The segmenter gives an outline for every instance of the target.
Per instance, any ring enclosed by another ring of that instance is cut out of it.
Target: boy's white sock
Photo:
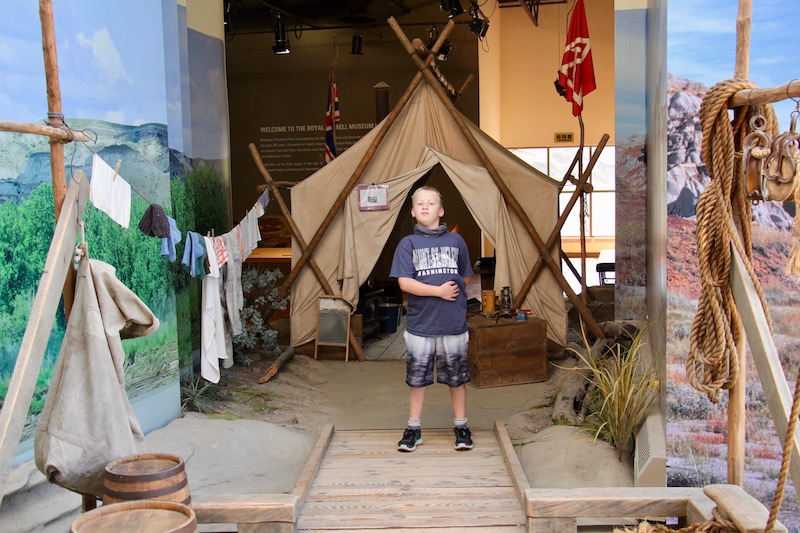
[[[421,419],[419,418],[409,418],[408,421],[408,427],[411,428],[420,428],[421,424]]]
[[[465,428],[467,425],[467,420],[469,420],[465,417],[466,418],[454,418],[454,426],[460,428]]]

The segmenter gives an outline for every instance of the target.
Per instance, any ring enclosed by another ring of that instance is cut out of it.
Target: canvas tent
[[[427,82],[423,81],[414,91],[381,142],[359,179],[359,184],[387,184],[389,189],[390,209],[378,211],[359,211],[357,189],[351,191],[344,206],[325,232],[313,256],[334,291],[355,306],[359,297],[359,288],[368,278],[399,216],[410,216],[410,212],[399,211],[417,181],[436,165],[440,165],[454,184],[479,227],[496,247],[495,288],[509,286],[516,295],[540,254],[518,216],[508,208],[498,188],[439,97]],[[473,135],[540,235],[549,235],[558,222],[558,183],[523,162],[464,118]],[[305,240],[310,240],[361,162],[381,128],[380,124],[336,159],[293,187],[291,191],[292,217]],[[543,268],[521,306],[546,321],[548,338],[560,346],[566,345],[566,314],[562,289],[552,272]],[[298,346],[314,340],[319,296],[325,292],[310,268],[304,268],[295,280],[292,289],[291,320],[291,345]],[[302,253],[299,243],[293,238],[293,268]],[[551,252],[556,264],[560,264],[560,249],[556,245]]]

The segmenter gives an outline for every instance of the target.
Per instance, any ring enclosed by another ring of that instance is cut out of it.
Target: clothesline
[[[76,130],[67,124],[62,115],[61,116],[61,120],[64,126],[60,129],[64,129],[70,132],[79,132],[85,134],[90,131],[94,136],[94,142],[96,142],[98,137],[96,133],[92,129],[88,128],[81,130]],[[129,184],[132,191],[136,193],[140,197],[149,205],[153,203],[143,194],[134,187]],[[81,141],[80,142],[83,146],[93,154],[93,157],[100,157],[87,142]],[[73,144],[74,148],[70,162],[70,168],[71,174],[74,167],[74,158],[77,151],[77,144]],[[52,114],[48,113],[50,119]],[[47,125],[50,125],[49,121]],[[118,160],[119,163],[122,160]]]
[[[241,280],[242,264],[257,246],[261,238],[258,219],[265,214],[269,201],[269,190],[264,190],[247,214],[231,230],[220,236],[204,236],[194,231],[185,231],[184,251],[181,263],[189,268],[190,277],[202,279],[201,347],[201,376],[210,382],[217,383],[220,378],[220,363],[225,369],[233,365],[232,337],[243,333],[240,314],[244,306],[244,299]],[[131,187],[126,181],[93,151],[90,198],[93,205],[127,230],[130,223],[131,200],[130,195]],[[144,234],[162,239],[161,255],[173,262],[177,259],[175,245],[183,240],[184,232],[178,228],[176,220],[167,215],[162,206],[151,202],[137,226]]]

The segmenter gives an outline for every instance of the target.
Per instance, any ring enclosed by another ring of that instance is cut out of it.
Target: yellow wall
[[[186,0],[180,0],[179,4],[185,3],[187,10],[187,27],[194,30],[219,39],[223,41],[225,37],[223,20],[224,16],[222,4],[221,0],[192,0],[189,2]]]
[[[539,25],[535,26],[521,7],[495,8],[496,0],[490,0],[480,9],[490,17],[490,28],[479,54],[481,127],[503,145],[510,148],[523,147],[573,146],[579,145],[579,126],[577,118],[572,116],[571,104],[557,94],[554,85],[565,44],[569,10],[574,2],[570,0],[565,4],[542,5],[539,9]],[[587,145],[596,144],[604,133],[610,134],[609,146],[614,144],[614,0],[585,0],[585,7],[590,36],[597,89],[586,96],[583,115]],[[571,143],[554,143],[555,132],[573,132],[575,141]]]

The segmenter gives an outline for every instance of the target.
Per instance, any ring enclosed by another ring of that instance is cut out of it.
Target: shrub
[[[667,407],[670,418],[678,420],[692,420],[705,419],[714,406],[708,398],[686,384],[677,384],[670,380],[667,384]]]
[[[587,378],[593,391],[589,406],[589,415],[586,420],[588,426],[594,432],[595,436],[607,441],[617,449],[621,461],[623,453],[631,449],[635,432],[643,422],[651,404],[657,396],[658,386],[655,356],[650,363],[645,363],[643,351],[644,346],[643,335],[649,328],[645,327],[634,334],[630,334],[630,347],[626,348],[618,343],[606,349],[605,353],[595,358],[585,332],[582,332],[588,355],[572,350],[586,365],[590,371]]]
[[[200,377],[193,376],[190,380],[186,381],[181,384],[181,410],[183,413],[188,412],[198,412],[207,414],[216,412],[213,405],[214,401],[222,397],[217,386]]]
[[[253,267],[242,270],[242,286],[244,297],[244,304],[241,314],[243,332],[232,339],[235,348],[240,352],[244,349],[253,349],[259,346],[277,353],[281,352],[276,343],[277,333],[264,319],[264,314],[270,309],[285,310],[289,302],[289,296],[277,299],[279,289],[276,282],[284,276],[279,269],[260,269]]]

